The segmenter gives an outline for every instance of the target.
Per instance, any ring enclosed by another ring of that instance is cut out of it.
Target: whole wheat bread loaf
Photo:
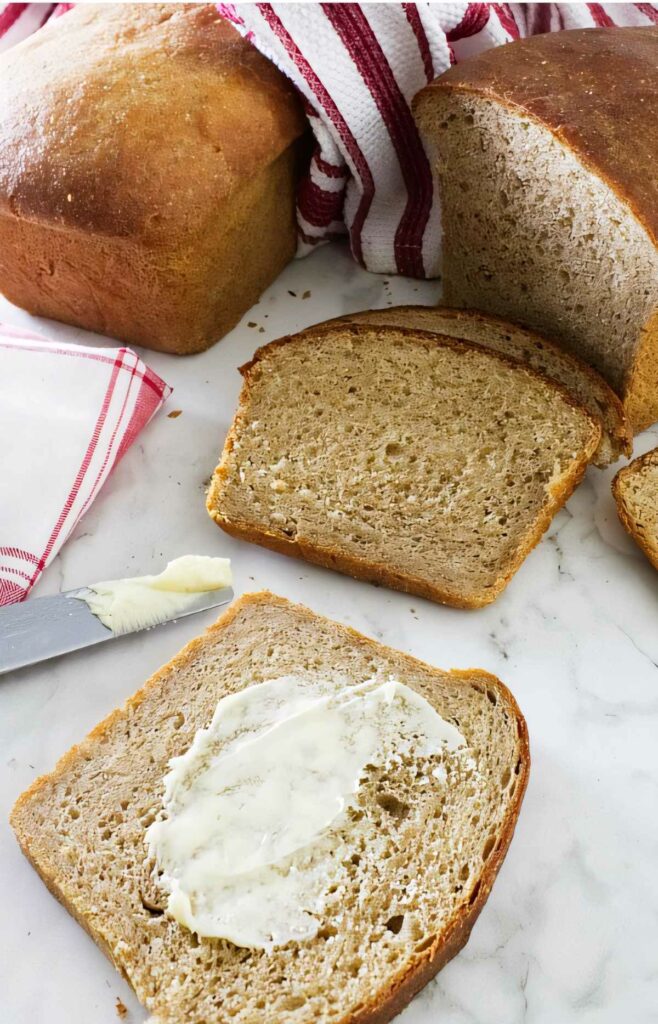
[[[37,780],[15,805],[11,821],[24,851],[51,890],[84,927],[129,981],[157,1024],[257,1024],[381,1024],[391,1018],[463,946],[486,899],[511,839],[528,778],[529,754],[525,722],[510,692],[496,679],[483,671],[442,672],[273,595],[261,593],[242,597],[210,629],[149,680],[139,692],[61,759],[53,773]],[[368,772],[359,789],[357,810],[372,839],[349,859],[344,890],[329,898],[319,933],[314,937],[267,952],[237,947],[227,940],[199,938],[163,914],[167,896],[159,889],[145,856],[144,833],[162,805],[162,781],[170,759],[187,751],[197,730],[208,725],[219,699],[249,684],[290,674],[322,675],[346,686],[374,677],[396,678],[423,695],[465,738],[470,758],[458,762],[445,755],[446,785],[413,786],[413,763]]]
[[[630,455],[632,450],[632,435],[620,399],[600,375],[589,366],[548,340],[528,330],[497,317],[476,311],[445,307],[419,306],[396,306],[351,313],[330,322],[361,323],[415,328],[473,342],[518,360],[563,385],[602,425],[602,437],[592,461],[596,466],[604,467],[615,461],[623,454]]]
[[[337,324],[321,326],[261,348],[245,368],[241,402],[208,493],[208,513],[229,533],[358,577],[460,607],[479,607],[496,598],[577,484],[600,441],[600,425],[555,382],[491,350],[431,333],[400,328]]]
[[[624,527],[642,550],[653,565],[658,569],[658,447],[648,452],[620,470],[613,480],[612,489],[620,519]]]
[[[426,88],[414,100],[416,116],[436,174],[441,197],[444,253],[444,300],[448,305],[489,311],[534,328],[594,366],[622,398],[631,424],[637,432],[658,419],[658,120],[658,26],[576,30],[542,34],[488,50],[456,65]]]

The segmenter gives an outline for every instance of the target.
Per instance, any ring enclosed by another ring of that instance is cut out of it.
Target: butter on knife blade
[[[160,574],[101,582],[89,586],[89,592],[78,595],[107,628],[119,635],[151,627],[185,613],[194,603],[199,594],[232,586],[230,559],[195,555],[185,555],[170,562]]]
[[[184,556],[169,563],[163,572],[157,575],[103,582],[50,597],[35,598],[0,609],[0,674],[168,621],[229,603],[233,599],[232,578],[229,559],[203,556]]]

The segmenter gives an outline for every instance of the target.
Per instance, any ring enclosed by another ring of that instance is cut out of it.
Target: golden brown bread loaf
[[[444,298],[448,305],[491,312],[529,326],[557,342],[595,367],[622,398],[627,416],[637,432],[658,419],[658,119],[658,26],[580,30],[545,34],[486,51],[450,69],[416,97],[414,107],[440,186],[444,233]]]
[[[229,330],[293,256],[296,242],[294,197],[298,151],[305,124],[299,102],[283,75],[218,15],[214,5],[80,5],[11,50],[0,61],[0,288],[11,302],[30,311],[156,349],[183,354],[203,350]]]

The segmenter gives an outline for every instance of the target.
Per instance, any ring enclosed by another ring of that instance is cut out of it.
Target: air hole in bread
[[[422,953],[433,945],[436,939],[436,935],[428,935],[420,942],[414,947],[415,953]]]
[[[389,814],[397,818],[403,818],[409,813],[409,806],[392,794],[383,792],[377,795],[376,799],[379,806]]]
[[[400,933],[404,920],[404,914],[399,914],[391,917],[386,923],[385,927],[392,933],[396,935]]]
[[[482,858],[485,862],[489,858],[496,846],[496,836],[490,836],[485,843],[483,849]]]

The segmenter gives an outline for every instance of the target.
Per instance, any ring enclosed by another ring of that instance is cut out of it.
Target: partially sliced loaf
[[[415,96],[414,111],[437,181],[442,207],[444,300],[451,306],[482,309],[525,324],[557,342],[595,367],[622,398],[630,422],[637,433],[658,419],[658,119],[658,25],[545,33],[487,50],[455,65]]]
[[[600,426],[561,387],[526,367],[478,346],[418,330],[338,324],[321,326],[264,347],[243,370],[245,380],[240,405],[209,491],[208,510],[217,523],[231,534],[362,578],[460,607],[479,607],[492,601],[509,580],[577,484],[600,441]]]
[[[384,1024],[463,946],[484,903],[509,845],[527,782],[530,758],[525,722],[510,692],[496,679],[483,671],[442,672],[279,598],[263,593],[244,596],[203,636],[193,642],[60,761],[53,773],[38,780],[17,802],[11,818],[22,848],[55,896],[68,908],[125,976],[158,1024],[201,1024]],[[144,832],[162,805],[162,779],[170,759],[185,752],[198,729],[207,725],[220,698],[255,682],[290,674],[323,674],[342,686],[391,675],[423,695],[465,738],[470,756],[465,766],[448,764],[445,786],[414,787],[414,802],[404,800],[410,782],[404,765],[394,774],[379,769],[369,774],[359,790],[359,806],[377,840],[349,860],[346,889],[329,899],[319,935],[266,953],[237,947],[227,941],[197,938],[161,913],[167,897],[155,884],[145,857]]]
[[[473,310],[426,306],[398,306],[352,313],[340,318],[340,322],[395,326],[421,329],[473,342],[523,362],[561,384],[601,423],[603,432],[593,463],[602,468],[617,460],[623,454],[629,456],[632,451],[632,432],[626,419],[620,399],[600,375],[588,365],[543,337],[500,318]]]
[[[658,448],[650,451],[619,471],[613,480],[612,489],[622,524],[653,565],[658,569]]]

